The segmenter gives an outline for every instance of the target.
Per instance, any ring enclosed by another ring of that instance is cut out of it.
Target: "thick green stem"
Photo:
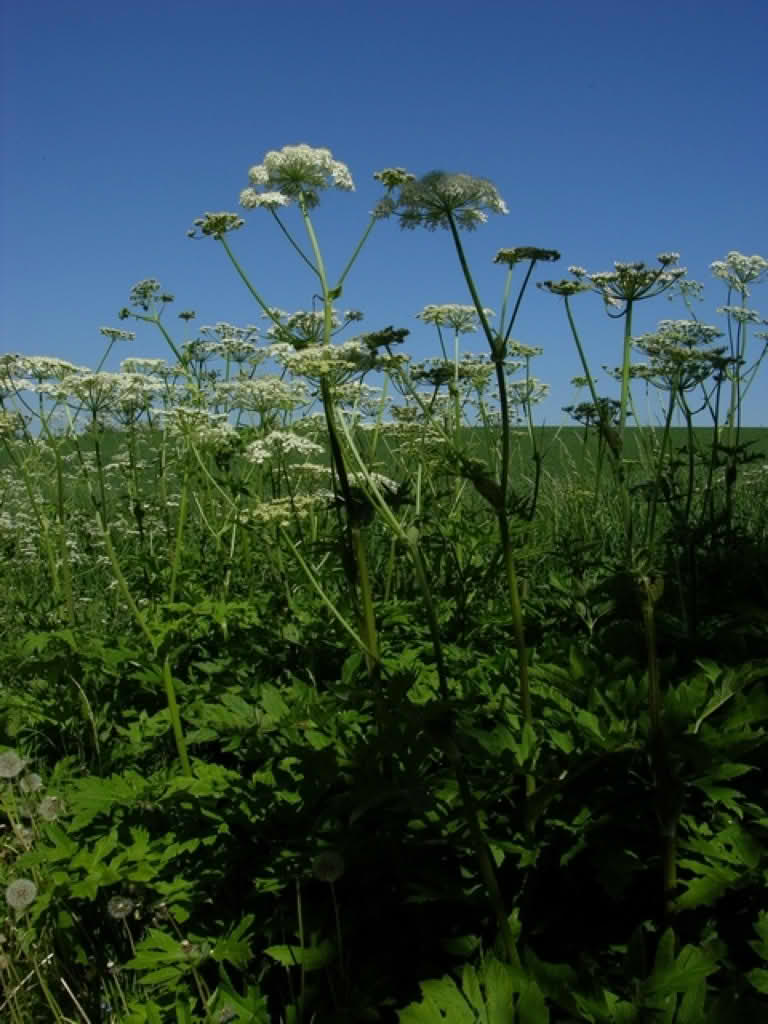
[[[499,525],[518,659],[518,674],[521,706],[524,722],[532,726],[532,716],[528,669],[528,655],[524,631],[520,593],[513,558],[508,522],[507,500],[510,463],[510,429],[508,396],[504,370],[505,342],[495,339],[488,322],[466,259],[456,223],[453,217],[449,212],[448,220],[459,261],[477,313],[490,347],[495,368],[499,392],[502,438],[500,485],[501,497],[499,507],[495,508]],[[514,322],[524,290],[532,269],[533,260],[528,275],[524,282],[507,331],[508,336]],[[534,779],[529,775],[526,779],[526,793],[530,794],[534,788]]]
[[[191,767],[187,751],[185,739],[183,732],[173,679],[170,666],[169,658],[166,654],[163,664],[163,677],[168,708],[176,746],[183,773],[187,776],[192,776]]]
[[[677,882],[677,828],[682,806],[682,791],[671,765],[663,724],[663,700],[657,651],[655,620],[655,605],[661,595],[662,585],[661,577],[654,580],[646,578],[641,581],[642,592],[641,601],[646,636],[648,669],[649,749],[656,793],[656,810],[661,837],[662,881],[662,905],[661,924],[667,924],[674,912],[674,901]]]
[[[621,385],[620,406],[619,439],[623,449],[624,436],[629,402],[629,394],[631,351],[631,336],[633,305],[632,299],[628,299],[626,304],[624,337],[623,346],[622,375]]]

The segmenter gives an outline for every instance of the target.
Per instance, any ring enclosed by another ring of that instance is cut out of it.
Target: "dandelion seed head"
[[[26,761],[19,756],[15,751],[9,750],[0,755],[0,778],[10,779],[18,776],[24,769]]]
[[[36,898],[38,890],[36,884],[30,879],[21,878],[13,881],[9,884],[6,890],[6,900],[9,906],[18,911],[22,911],[32,904]]]
[[[54,795],[44,797],[38,806],[37,811],[41,819],[48,822],[52,822],[58,819],[61,815],[64,809],[63,801],[58,797]]]
[[[338,880],[344,872],[345,868],[344,860],[340,853],[334,850],[326,850],[316,856],[312,862],[312,873],[317,880],[332,883]]]
[[[113,896],[108,902],[107,909],[109,916],[116,920],[123,920],[131,915],[135,908],[135,902],[129,897],[121,895]]]
[[[19,780],[19,788],[24,793],[34,793],[39,791],[42,787],[42,780],[41,776],[35,773],[27,773]]]

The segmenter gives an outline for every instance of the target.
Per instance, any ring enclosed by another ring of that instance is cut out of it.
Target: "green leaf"
[[[336,946],[329,940],[324,940],[318,944],[305,947],[290,945],[282,945],[272,946],[264,950],[265,954],[286,967],[302,966],[307,972],[320,969],[328,965],[336,957]]]
[[[575,646],[571,645],[569,649],[569,662],[571,673],[573,679],[579,681],[585,678],[589,666],[583,655]]]
[[[768,995],[768,970],[761,968],[756,968],[749,971],[746,976],[750,984],[760,993]]]
[[[182,1001],[184,996],[178,995],[175,1007],[176,1012],[177,1024],[193,1024],[192,1012],[189,1003]]]
[[[445,1024],[449,1021],[453,1024],[477,1024],[477,1016],[472,1010],[452,979],[446,976],[439,980],[431,980],[420,983],[422,994],[422,1002],[413,1004],[403,1010],[398,1011],[399,1024]]]
[[[520,979],[513,967],[494,958],[485,962],[484,977],[486,992],[487,1014],[487,1024],[514,1024],[515,1019],[514,1004],[514,993],[519,990],[519,983]]]
[[[671,928],[665,932],[660,941],[653,973],[643,986],[646,997],[652,999],[679,993],[687,993],[698,988],[708,976],[718,969],[717,959],[713,954],[689,945],[683,948],[677,958],[673,960],[675,936]],[[690,1000],[695,1003],[699,997],[694,995]]]
[[[585,730],[593,735],[602,741],[602,735],[597,717],[592,713],[583,709],[578,711],[576,716],[576,720]]]
[[[142,975],[138,979],[139,983],[143,985],[149,985],[162,984],[171,981],[177,981],[183,971],[178,967],[167,966]]]
[[[549,1024],[550,1017],[545,998],[538,985],[535,981],[531,980],[519,997],[517,1008],[517,1024]]]
[[[269,714],[271,718],[277,721],[285,717],[289,714],[289,709],[278,689],[271,684],[265,683],[262,687],[260,692],[261,702],[265,711]]]
[[[254,915],[247,915],[228,936],[220,938],[216,943],[212,953],[213,958],[219,962],[227,961],[240,968],[244,967],[251,958],[251,952],[249,940],[245,937],[254,920]]]
[[[759,941],[750,940],[749,945],[764,961],[768,962],[768,912],[759,912],[758,920],[753,927],[758,936]]]
[[[710,875],[705,877],[694,879],[686,884],[686,891],[676,899],[675,904],[680,909],[692,909],[700,906],[713,905],[727,890],[730,884],[729,880]]]

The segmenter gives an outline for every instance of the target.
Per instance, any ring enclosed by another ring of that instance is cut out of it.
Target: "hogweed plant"
[[[676,529],[688,547],[689,563],[695,559],[694,538],[704,535],[704,522],[693,522],[693,499],[696,483],[694,417],[706,409],[712,416],[714,433],[702,511],[710,514],[710,532],[714,527],[714,471],[720,449],[726,452],[728,469],[725,478],[726,521],[730,523],[731,491],[735,483],[741,405],[765,354],[765,346],[746,375],[741,373],[745,362],[747,323],[766,323],[745,306],[747,283],[764,277],[768,264],[759,257],[746,258],[732,251],[726,260],[711,264],[714,275],[725,280],[742,298],[742,306],[723,306],[718,311],[728,315],[729,348],[713,344],[724,332],[696,320],[661,321],[656,332],[635,337],[632,332],[633,310],[638,301],[677,291],[686,299],[699,290],[682,281],[686,271],[678,267],[679,253],[659,254],[660,268],[649,268],[643,262],[615,263],[614,271],[591,273],[576,265],[569,268],[575,279],[543,282],[540,287],[561,296],[592,400],[589,413],[610,456],[622,509],[624,540],[623,570],[636,587],[638,607],[646,636],[650,756],[653,770],[662,843],[663,886],[666,914],[672,914],[677,883],[677,828],[682,809],[682,785],[664,728],[663,691],[656,635],[657,607],[664,593],[663,558],[659,556],[658,512],[661,501],[672,507],[677,517]],[[621,366],[611,373],[621,384],[617,402],[598,395],[593,375],[571,311],[570,297],[583,291],[595,291],[603,298],[608,316],[624,320]],[[632,478],[633,463],[626,456],[625,443],[627,419],[636,415],[631,388],[632,380],[640,380],[666,397],[661,439],[644,451],[640,429],[641,463],[650,478],[639,487],[646,500],[645,529],[638,529],[638,509],[633,497],[639,486]],[[685,466],[688,474],[681,495],[673,490],[670,474],[670,433],[675,412],[683,416],[688,438]],[[726,381],[731,385],[725,427],[728,444],[721,444],[721,391]],[[688,624],[694,624],[695,587],[686,595]],[[640,365],[632,362],[633,349],[642,353],[648,361]],[[694,391],[703,397],[697,408],[690,403]],[[578,417],[585,415],[586,407],[570,410]],[[599,494],[599,462],[594,498]]]
[[[528,247],[500,250],[495,261],[508,265],[508,272],[499,327],[495,331],[490,325],[487,307],[483,306],[467,261],[460,235],[460,229],[472,230],[487,220],[489,213],[507,214],[508,208],[491,181],[466,175],[433,171],[419,179],[397,167],[374,175],[387,187],[389,195],[382,205],[382,216],[397,216],[403,229],[423,227],[432,231],[442,228],[449,231],[481,327],[488,343],[496,374],[501,418],[501,454],[499,480],[494,479],[488,467],[458,455],[461,471],[493,509],[499,527],[518,661],[520,700],[526,729],[533,728],[527,651],[520,594],[508,518],[511,418],[505,367],[511,331],[534,266],[539,261],[558,260],[557,251]],[[522,260],[529,264],[509,319],[505,322],[512,271],[515,265]],[[530,796],[534,787],[533,776],[526,778],[526,793]]]

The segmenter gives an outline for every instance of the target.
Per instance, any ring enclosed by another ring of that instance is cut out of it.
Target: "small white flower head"
[[[317,880],[333,883],[337,881],[342,875],[345,869],[345,864],[342,855],[334,850],[326,850],[315,857],[312,862],[312,873]]]
[[[224,211],[216,213],[206,212],[204,217],[195,219],[194,223],[195,227],[187,232],[188,237],[193,238],[204,236],[213,237],[221,240],[226,233],[239,229],[244,225],[245,221],[237,214]]]
[[[263,207],[274,211],[281,207],[290,205],[292,199],[281,192],[275,191],[259,192],[255,189],[251,187],[247,187],[240,192],[240,205],[247,209],[252,209]]]
[[[447,326],[459,333],[469,333],[477,330],[478,315],[476,308],[472,305],[444,304],[442,305],[428,305],[420,312],[416,314],[416,318],[439,327]],[[486,319],[490,319],[495,315],[493,310],[488,308],[482,308]]]
[[[716,311],[724,314],[732,318],[741,324],[750,323],[754,323],[765,324],[766,322],[757,311],[745,308],[740,306],[726,305],[727,306],[718,307]]]
[[[650,362],[635,375],[650,380],[660,387],[667,387],[670,382],[674,382],[675,387],[689,389],[697,386],[709,377],[715,368],[721,364],[725,349],[721,348],[705,348],[724,334],[718,328],[692,320],[661,320],[655,332],[633,338],[632,345],[649,357]]]
[[[6,890],[6,900],[9,906],[17,911],[22,912],[33,903],[37,895],[38,890],[36,885],[32,880],[21,878],[13,881],[9,884]]]
[[[164,374],[168,372],[168,365],[166,360],[162,358],[133,358],[122,360],[120,364],[120,369],[122,373],[134,374],[144,372],[154,374]]]
[[[324,450],[322,446],[308,439],[287,431],[273,430],[261,440],[254,441],[245,449],[245,458],[249,461],[259,465],[271,459],[282,459],[292,454],[301,455],[322,454]]]
[[[529,246],[522,246],[509,249],[501,249],[497,253],[493,263],[504,263],[511,268],[517,263],[526,260],[533,262],[554,262],[560,259],[559,251]]]
[[[58,819],[61,815],[64,809],[63,801],[58,797],[54,795],[50,795],[43,798],[38,806],[37,811],[40,818],[48,822],[52,822]]]
[[[318,192],[333,187],[347,191],[354,191],[354,184],[347,166],[334,158],[327,148],[314,148],[306,144],[284,146],[281,151],[269,151],[264,158],[263,163],[252,167],[249,172],[249,178],[253,187],[245,189],[241,195],[241,205],[251,208],[262,206],[274,209],[298,198],[308,208],[314,208],[319,202]],[[266,189],[261,194],[257,190],[260,186]]]
[[[11,779],[17,777],[24,769],[26,762],[15,751],[9,750],[0,755],[0,779]]]
[[[373,178],[379,181],[389,190],[390,190],[416,180],[415,176],[404,169],[399,168],[387,168],[373,173]]]
[[[123,920],[131,915],[135,908],[135,903],[130,897],[120,895],[112,897],[108,902],[107,909],[109,916],[116,920]]]
[[[558,281],[549,281],[537,282],[537,287],[550,292],[550,293],[566,297],[566,298],[582,292],[591,290],[592,285],[585,282],[574,280],[565,279]]]
[[[411,229],[421,226],[433,231],[439,227],[449,229],[452,222],[458,227],[470,230],[487,221],[489,212],[506,214],[509,210],[490,180],[473,177],[467,174],[453,174],[434,170],[419,179],[409,180],[398,186],[399,190],[392,212],[400,217],[401,227]]]
[[[628,303],[658,295],[674,286],[688,271],[684,268],[673,266],[679,259],[679,253],[667,252],[658,255],[659,268],[648,267],[641,261],[624,262],[614,261],[614,270],[590,273],[580,266],[569,267],[569,271],[579,279],[578,284],[584,286],[590,281],[594,290],[599,291],[607,307],[621,307]],[[569,295],[583,289],[573,287],[574,283],[564,282],[545,282],[539,286],[558,294]]]
[[[115,328],[101,327],[99,332],[113,342],[120,340],[131,341],[135,340],[136,335],[135,332],[127,331]]]
[[[748,284],[762,282],[768,273],[768,260],[757,254],[747,257],[737,251],[730,251],[725,261],[715,261],[710,266],[713,275],[725,281],[729,287],[737,291],[745,297],[749,295]]]
[[[130,304],[146,311],[156,302],[161,302],[172,301],[172,296],[162,294],[160,283],[155,279],[144,279],[136,284],[131,290],[129,297]]]

